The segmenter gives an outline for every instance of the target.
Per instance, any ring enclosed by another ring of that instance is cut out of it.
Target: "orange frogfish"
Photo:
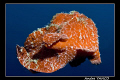
[[[58,13],[55,15],[53,17],[50,24],[45,27],[41,28],[39,28],[31,33],[27,38],[24,44],[24,47],[17,45],[16,48],[17,53],[17,57],[20,63],[26,68],[31,71],[42,72],[47,73],[51,73],[63,68],[68,62],[72,67],[77,66],[81,63],[85,61],[86,58],[88,58],[92,64],[100,64],[101,62],[100,54],[99,49],[98,34],[97,34],[98,32],[94,22],[89,18],[83,14],[78,13],[80,12],[75,11],[71,11],[68,13]]]

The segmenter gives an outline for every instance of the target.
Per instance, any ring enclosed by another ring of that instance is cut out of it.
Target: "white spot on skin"
[[[79,19],[80,18],[76,17],[77,21],[79,21]]]
[[[30,43],[33,44],[33,42]]]
[[[67,52],[64,53],[67,54]]]
[[[35,60],[32,60],[36,65],[38,61],[37,59],[33,59]]]
[[[37,64],[36,69],[38,69],[39,65],[38,66]]]
[[[88,35],[86,33],[86,38],[88,38]]]
[[[19,59],[22,57],[17,57]]]
[[[30,69],[30,65],[29,64],[28,69]]]
[[[54,26],[58,28],[61,27],[57,24],[52,24],[54,23],[50,24],[50,26]]]
[[[53,71],[54,69],[53,63],[50,64],[52,68]]]
[[[80,41],[82,39],[81,32],[79,37]]]
[[[34,35],[36,38],[36,33],[34,31]]]
[[[85,39],[85,35],[83,35],[83,39]]]
[[[73,49],[73,46],[70,47]]]
[[[46,28],[48,30],[50,26],[46,25],[45,29]],[[39,29],[39,28],[38,27],[38,29]]]
[[[23,50],[21,47],[20,51],[22,52]]]
[[[93,31],[91,35],[94,37],[94,34]]]
[[[38,31],[42,34],[43,34],[43,30],[42,32],[41,28],[37,28]]]
[[[29,53],[27,53],[28,58],[29,57]]]
[[[30,41],[28,38],[28,43]]]
[[[37,31],[35,30],[34,30],[33,33]]]
[[[93,27],[91,27],[90,28],[93,32]]]
[[[33,50],[34,53],[37,51]]]
[[[34,46],[35,45],[31,45],[32,49]]]
[[[49,59],[44,60],[47,62],[49,62]]]
[[[77,11],[72,10],[74,11],[70,11],[69,14],[72,15]]]
[[[95,41],[91,41],[94,43],[95,43]]]
[[[97,53],[93,54],[96,55],[96,54]]]
[[[32,53],[33,56],[35,53]]]
[[[80,46],[79,44],[80,48],[82,48],[81,44]]]

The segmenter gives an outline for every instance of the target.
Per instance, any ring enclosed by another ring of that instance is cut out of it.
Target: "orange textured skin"
[[[24,44],[24,47],[20,47],[18,44],[16,47],[17,53],[17,57],[20,63],[29,70],[37,71],[38,72],[51,73],[62,68],[69,62],[73,60],[75,60],[82,57],[87,57],[93,65],[94,64],[100,64],[101,62],[100,54],[99,49],[99,45],[98,38],[97,29],[94,23],[91,19],[87,17],[83,14],[78,13],[80,12],[75,11],[71,11],[68,15],[68,13],[59,13],[54,16],[49,25],[43,28],[39,28],[37,31],[33,31],[27,38]]]
[[[69,38],[64,34],[65,35],[58,33],[49,33],[47,34],[43,37],[43,41],[48,45],[45,47],[50,46],[54,43],[57,43],[55,42],[61,39],[64,39],[62,40],[67,39]]]
[[[60,19],[58,18],[60,18],[59,15],[64,15],[62,14],[58,14],[58,16],[56,16],[56,17],[53,21],[53,23],[57,22],[58,19],[60,20],[58,21],[62,23],[57,23],[57,24],[61,24],[61,29],[59,33],[67,35],[69,39],[65,42],[58,42],[55,46],[54,44],[52,48],[54,49],[54,48],[56,49],[61,47],[61,49],[65,48],[66,47],[70,47],[72,46],[77,49],[84,49],[89,51],[93,51],[93,52],[97,50],[98,48],[98,41],[97,28],[95,26],[94,22],[90,19],[86,17],[82,14],[77,14],[77,17],[76,15],[71,17],[72,16],[68,14],[67,13],[66,18]],[[82,20],[78,21],[77,21],[76,17]],[[69,21],[65,23],[64,22],[64,21]]]

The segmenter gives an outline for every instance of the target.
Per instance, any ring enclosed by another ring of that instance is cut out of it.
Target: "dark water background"
[[[114,4],[6,4],[6,76],[114,76]],[[72,67],[68,64],[63,68],[55,72],[51,73],[38,73],[34,74],[29,71],[20,64],[17,58],[16,53],[16,44],[18,44],[21,46],[23,46],[25,41],[28,36],[33,30],[37,30],[37,28],[41,28],[50,23],[50,20],[53,18],[51,17],[57,13],[64,12],[68,12],[74,10],[75,10],[86,15],[86,16],[90,18],[96,23],[96,27],[98,28],[99,42],[99,47],[101,55],[102,64],[98,65],[92,65],[86,58],[86,61],[80,65],[76,67]]]

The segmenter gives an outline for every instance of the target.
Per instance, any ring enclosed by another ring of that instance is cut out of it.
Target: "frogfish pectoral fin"
[[[17,54],[17,58],[19,58],[23,56],[25,54],[27,54],[27,52],[24,47],[20,47],[18,44],[16,47]]]
[[[60,40],[62,41],[66,41],[68,39],[67,35],[58,33],[50,33],[46,34],[43,38],[43,42],[48,45],[44,45],[47,47],[51,46],[52,44]]]
[[[99,51],[98,48],[96,52],[94,52],[93,56],[92,56],[88,58],[92,64],[96,64],[96,65],[101,63],[101,60]]]
[[[18,44],[16,47],[17,53],[17,57],[20,63],[26,68],[31,71],[31,70],[35,71],[40,72],[39,70],[40,70],[38,66],[40,65],[37,64],[38,60],[39,59],[33,59],[30,57],[30,53],[28,53],[24,47],[20,47]]]
[[[26,61],[24,59],[26,58],[28,53],[27,52],[25,48],[24,47],[20,47],[18,44],[16,47],[17,53],[17,57],[20,63],[25,67],[24,61]]]

